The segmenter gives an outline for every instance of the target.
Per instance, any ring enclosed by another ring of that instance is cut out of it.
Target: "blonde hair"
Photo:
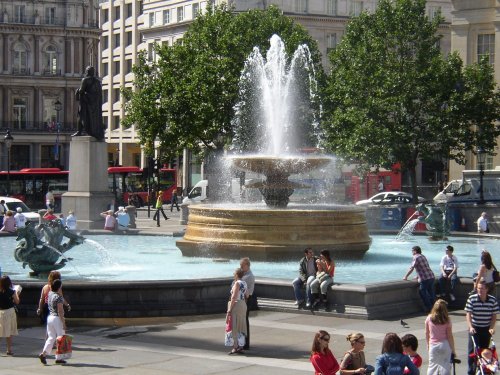
[[[346,340],[350,342],[351,344],[352,345],[360,339],[364,338],[364,335],[361,333],[351,333],[346,336]]]
[[[445,324],[449,322],[449,317],[447,307],[447,303],[446,301],[442,299],[438,299],[434,304],[430,313],[430,320],[435,324]]]

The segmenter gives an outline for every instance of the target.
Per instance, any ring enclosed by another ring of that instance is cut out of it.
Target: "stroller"
[[[474,348],[474,352],[469,355],[475,359],[476,365],[476,375],[489,375],[496,374],[498,370],[498,356],[495,344],[492,338],[490,341],[490,345],[486,348],[479,348],[475,340],[472,336],[472,340]]]

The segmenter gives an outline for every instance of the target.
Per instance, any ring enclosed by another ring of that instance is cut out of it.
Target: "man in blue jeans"
[[[299,265],[299,276],[293,282],[293,287],[296,300],[295,304],[300,308],[304,301],[304,294],[302,290],[303,286],[306,285],[307,304],[310,305],[311,301],[310,300],[309,284],[315,277],[317,269],[316,261],[318,258],[314,256],[314,251],[310,248],[306,248],[304,251],[304,257],[300,260]],[[312,280],[308,279],[312,276]]]
[[[435,300],[435,294],[434,289],[435,277],[433,271],[432,271],[426,258],[422,253],[420,246],[414,246],[412,249],[413,259],[412,263],[408,271],[403,280],[407,280],[408,276],[415,270],[417,274],[419,283],[419,292],[425,306],[426,312],[430,312]]]

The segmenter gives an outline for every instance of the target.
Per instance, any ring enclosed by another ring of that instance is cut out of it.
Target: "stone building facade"
[[[496,56],[496,50],[500,50],[500,2],[493,0],[478,0],[474,1],[460,0],[452,0],[453,8],[452,16],[451,37],[452,50],[458,51],[465,64],[469,64],[477,62],[483,57],[488,57],[490,64],[494,67],[496,83],[500,83],[500,58]],[[465,166],[459,165],[454,162],[450,162],[449,169],[449,179],[462,179],[462,170],[479,169],[477,158],[471,151],[466,155],[466,162]],[[500,166],[500,157],[497,140],[497,146],[493,152],[486,157],[485,165],[485,169],[493,169],[497,166]]]
[[[58,0],[54,1],[0,0],[0,133],[4,135],[8,128],[14,140],[11,148],[10,169],[15,170],[23,168],[48,167],[68,168],[70,134],[75,131],[78,104],[75,98],[75,91],[79,86],[86,66],[91,65],[97,66],[99,34],[98,21],[98,0]],[[0,141],[0,169],[7,170],[7,152],[2,135]]]

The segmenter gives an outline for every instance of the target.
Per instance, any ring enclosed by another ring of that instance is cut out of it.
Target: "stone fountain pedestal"
[[[304,248],[311,247],[316,251],[329,249],[333,257],[362,257],[369,248],[371,241],[366,224],[365,209],[360,207],[337,206],[303,207],[299,208],[273,209],[245,207],[229,207],[222,205],[190,205],[189,222],[183,239],[178,240],[176,244],[184,256],[221,257],[233,259],[248,256],[253,260],[266,260],[299,259],[303,256]]]
[[[94,137],[88,136],[73,137],[70,144],[69,175],[69,180],[68,191],[62,195],[62,211],[66,216],[69,210],[73,210],[77,219],[77,229],[103,229],[104,225],[104,219],[100,217],[100,213],[106,210],[114,198],[113,194],[108,190],[107,155],[107,145],[105,142],[97,141]]]

